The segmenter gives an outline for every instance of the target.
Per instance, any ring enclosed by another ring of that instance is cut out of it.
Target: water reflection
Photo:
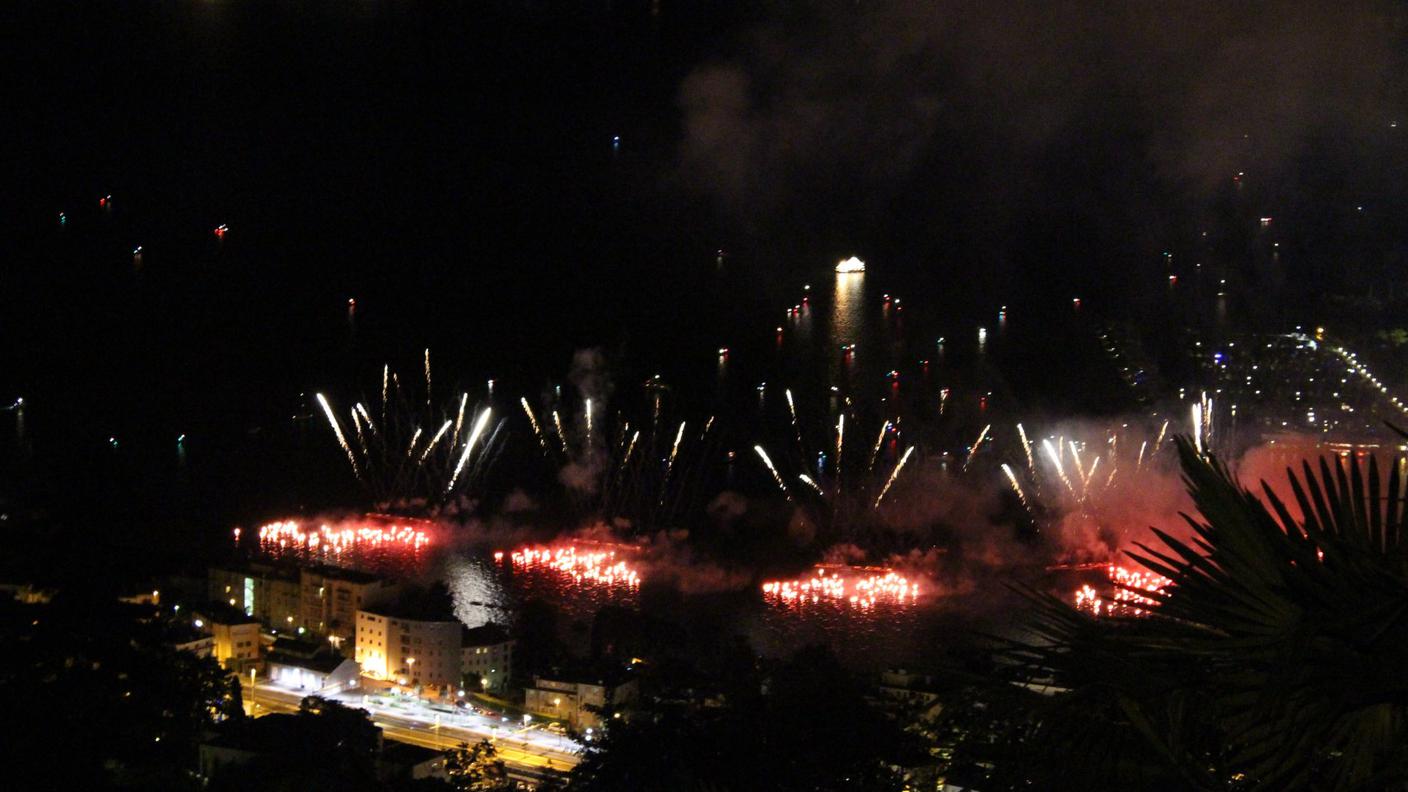
[[[857,346],[862,339],[864,327],[864,273],[860,272],[836,273],[829,327],[831,352],[828,357],[833,363],[829,366],[832,383],[848,379],[854,368]],[[839,358],[836,351],[839,347]]]

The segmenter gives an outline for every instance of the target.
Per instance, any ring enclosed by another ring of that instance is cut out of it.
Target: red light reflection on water
[[[640,571],[632,562],[624,558],[627,548],[603,544],[566,543],[549,546],[525,546],[513,551],[495,551],[492,558],[510,574],[509,587],[524,599],[541,598],[558,604],[572,618],[588,618],[596,609],[608,604],[628,604],[636,599],[641,581]]]
[[[257,544],[260,553],[271,558],[321,563],[376,572],[401,573],[414,570],[433,542],[432,524],[425,521],[370,514],[363,517],[340,521],[304,523],[291,519],[275,521],[258,527]],[[240,528],[233,532],[236,545],[241,541]]]
[[[762,591],[765,601],[775,606],[800,608],[827,603],[849,608],[868,609],[881,604],[909,606],[918,599],[920,586],[892,569],[839,566],[818,566],[811,576],[789,580],[771,581],[762,583]]]
[[[1088,583],[1076,591],[1074,597],[1076,609],[1098,616],[1146,616],[1151,606],[1156,604],[1156,598],[1139,593],[1161,594],[1172,581],[1155,573],[1136,570],[1112,564],[1106,570],[1108,579],[1114,587],[1108,596],[1103,595]]]

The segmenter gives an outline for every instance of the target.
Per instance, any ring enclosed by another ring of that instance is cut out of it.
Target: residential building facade
[[[514,642],[509,636],[507,629],[499,625],[489,623],[475,628],[464,628],[462,635],[462,672],[466,685],[472,685],[477,681],[480,687],[487,692],[504,692],[511,673]]]

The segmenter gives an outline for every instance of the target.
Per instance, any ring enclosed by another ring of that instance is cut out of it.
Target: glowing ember
[[[919,585],[892,570],[869,568],[837,567],[818,566],[813,575],[791,580],[763,582],[762,592],[766,601],[778,605],[833,603],[858,608],[872,608],[878,603],[906,605],[914,603],[919,595]]]
[[[1149,606],[1156,605],[1156,600],[1138,592],[1162,593],[1172,581],[1154,573],[1135,570],[1112,564],[1107,567],[1108,580],[1115,585],[1107,598],[1090,585],[1084,585],[1075,592],[1075,605],[1077,609],[1097,616],[1140,616],[1148,614]]]
[[[626,561],[618,559],[615,550],[579,550],[576,544],[551,548],[542,546],[522,548],[508,555],[513,567],[528,570],[541,569],[550,571],[578,583],[595,586],[637,588],[641,582],[639,572]],[[503,552],[495,552],[495,561],[502,561]]]
[[[295,520],[284,520],[263,525],[258,530],[260,548],[267,551],[290,549],[301,549],[335,554],[378,549],[406,549],[417,551],[430,544],[430,537],[424,530],[408,525],[375,525],[367,524],[355,526],[341,525],[334,527],[325,524],[306,529]]]

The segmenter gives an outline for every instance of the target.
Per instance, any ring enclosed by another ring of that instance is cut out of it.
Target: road
[[[386,738],[440,750],[448,750],[487,738],[491,740],[513,777],[523,780],[540,780],[547,771],[567,772],[577,764],[579,747],[573,740],[534,729],[512,729],[501,726],[482,716],[435,713],[422,707],[384,707],[378,698],[344,693],[327,697],[349,706],[367,711]],[[246,709],[255,717],[275,712],[296,712],[307,692],[261,683],[254,686],[244,685]]]

